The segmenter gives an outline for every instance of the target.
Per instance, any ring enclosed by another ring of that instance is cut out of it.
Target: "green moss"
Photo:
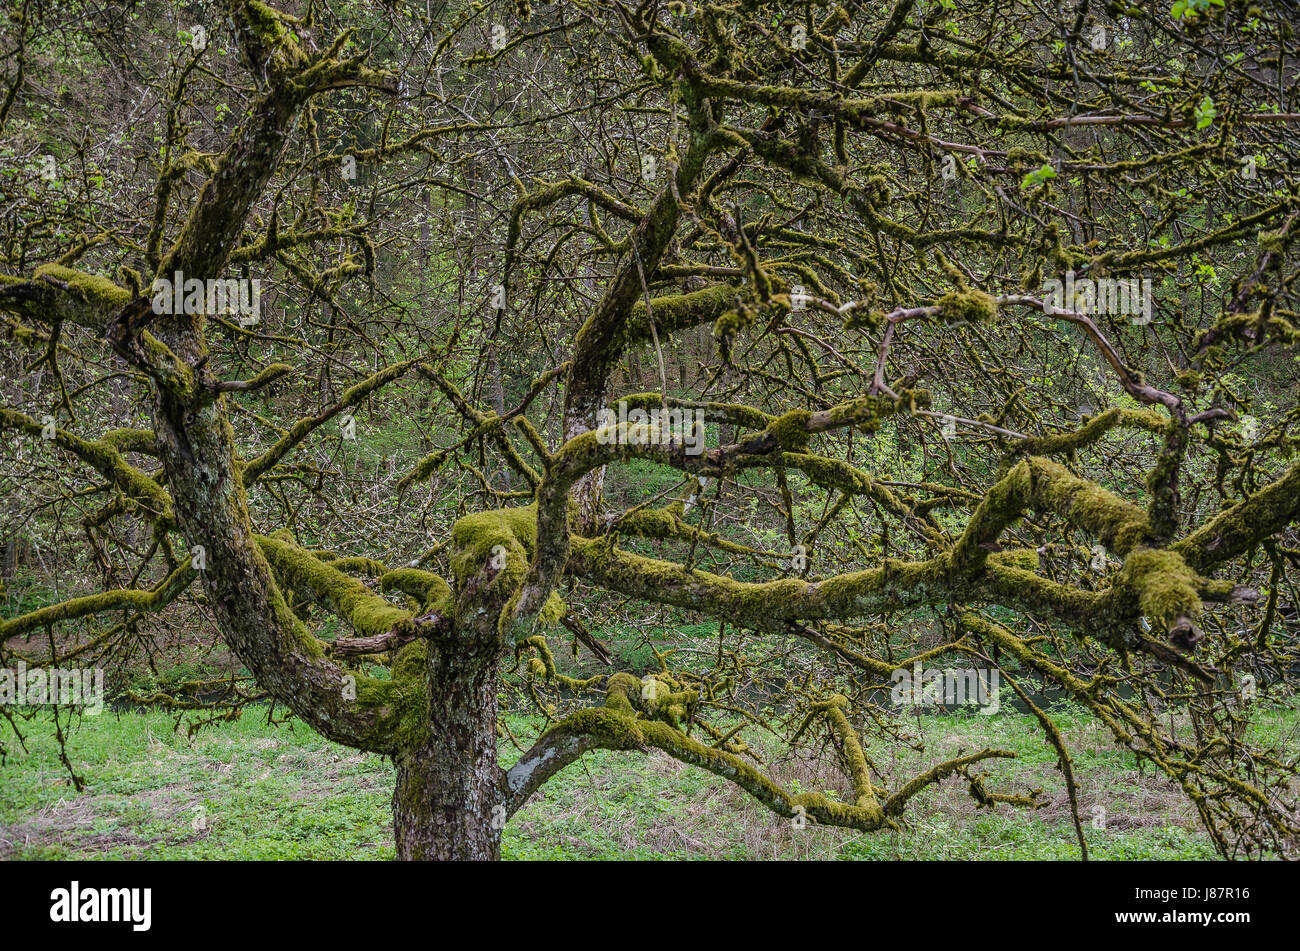
[[[980,290],[950,292],[939,300],[940,318],[947,324],[991,322],[997,315],[997,305],[994,298]]]
[[[396,725],[388,744],[391,749],[410,749],[417,746],[427,738],[430,727],[430,714],[425,679],[427,669],[428,643],[422,639],[403,646],[396,654],[391,669],[392,680],[384,681],[362,675],[355,675],[356,694],[355,707],[361,711],[373,711],[386,723]]]
[[[884,328],[888,320],[887,316],[882,310],[862,308],[854,310],[851,315],[844,323],[844,329],[850,331],[878,331]]]
[[[329,566],[343,572],[351,574],[359,574],[371,577],[378,577],[384,574],[386,569],[383,562],[371,558],[360,556],[351,556],[327,560],[323,559]]]
[[[731,310],[721,315],[714,324],[714,337],[720,339],[730,339],[745,328],[748,323],[737,310]]]
[[[416,483],[426,481],[444,464],[449,455],[448,450],[436,450],[421,458],[412,471],[399,482],[398,487],[399,493],[404,492],[407,488]]]
[[[812,414],[806,410],[797,409],[786,413],[774,420],[767,428],[767,432],[772,435],[783,450],[793,452],[803,452],[808,446],[811,435],[807,430],[807,425]]]
[[[299,591],[306,590],[326,602],[362,636],[375,636],[413,622],[410,612],[395,607],[381,597],[370,592],[361,582],[326,564],[304,550],[269,536],[255,536],[272,567],[289,586]]]
[[[56,264],[47,264],[35,269],[34,278],[46,277],[63,283],[82,300],[112,311],[119,310],[127,305],[132,298],[130,291],[105,278]]]
[[[648,538],[663,539],[677,537],[680,533],[678,513],[670,508],[662,509],[642,509],[622,518],[618,522],[618,530]]]
[[[1039,557],[1036,550],[1025,548],[1016,548],[993,553],[989,557],[989,562],[1000,566],[1032,572],[1039,568]]]
[[[1033,492],[1039,503],[1099,538],[1101,542],[1118,554],[1124,555],[1147,540],[1150,534],[1148,518],[1142,510],[1091,482],[1079,478],[1057,463],[1038,457],[1031,457],[1028,462],[1031,468]]]
[[[385,573],[381,578],[381,587],[383,591],[399,590],[415,599],[425,612],[447,608],[450,602],[451,592],[450,587],[444,579],[434,573],[413,568],[402,568]]]
[[[537,616],[537,623],[543,626],[550,626],[558,623],[566,614],[568,610],[567,605],[557,592],[552,591]]]
[[[493,582],[493,587],[504,586],[510,591],[523,580],[536,535],[536,505],[493,510],[463,516],[453,524],[451,564],[454,576],[462,584],[485,567],[499,572]],[[496,566],[490,563],[499,555],[504,557],[504,563]]]
[[[291,39],[282,21],[279,12],[257,0],[250,0],[244,4],[249,23],[261,41],[272,46],[287,42]]]
[[[1181,556],[1172,551],[1141,548],[1132,552],[1126,560],[1120,580],[1136,592],[1140,608],[1153,624],[1169,630],[1184,626],[1200,613],[1202,605],[1198,592],[1197,574],[1188,567]]]

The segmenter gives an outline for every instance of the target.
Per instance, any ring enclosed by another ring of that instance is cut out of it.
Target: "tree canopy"
[[[1037,692],[1049,685],[1095,716],[1118,745],[1183,789],[1222,854],[1295,853],[1295,752],[1255,742],[1243,725],[1251,701],[1284,690],[1295,666],[1298,542],[1300,108],[1293,6],[1280,0],[916,2],[559,2],[95,4],[16,0],[5,37],[0,245],[2,534],[35,534],[75,581],[55,599],[9,606],[0,625],[0,661],[50,665],[139,660],[179,625],[234,656],[228,677],[131,698],[180,708],[197,723],[269,700],[336,742],[393,756],[399,858],[496,857],[501,827],[545,781],[592,749],[659,751],[734,782],[782,818],[873,832],[906,821],[908,802],[934,782],[963,781],[982,806],[1034,808],[1037,791],[990,786],[980,765],[1008,751],[964,750],[911,777],[888,772],[888,750],[914,742],[903,711],[879,701],[904,672],[953,666],[993,672],[1037,719],[1065,777],[1081,854],[1087,855],[1068,746]],[[747,738],[758,730],[836,752],[850,792],[841,797],[781,787]],[[704,631],[644,674],[619,668],[600,641],[602,626],[667,618]],[[502,699],[535,706],[549,727],[507,770],[497,761]],[[608,665],[595,677],[571,676],[554,651],[561,641]]]

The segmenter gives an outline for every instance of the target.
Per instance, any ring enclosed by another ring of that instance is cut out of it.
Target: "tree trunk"
[[[397,775],[393,801],[396,856],[399,860],[494,860],[500,858],[500,838],[505,816],[497,756],[497,664],[458,656],[450,650],[444,659],[431,659],[429,736],[412,748],[405,749],[396,756]]]

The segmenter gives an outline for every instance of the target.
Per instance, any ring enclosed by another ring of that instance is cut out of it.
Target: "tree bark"
[[[427,737],[396,755],[397,776],[393,802],[396,856],[399,860],[497,860],[500,856],[500,837],[505,815],[497,755],[497,666],[495,660],[465,658],[454,651],[436,652],[430,663],[430,723]]]

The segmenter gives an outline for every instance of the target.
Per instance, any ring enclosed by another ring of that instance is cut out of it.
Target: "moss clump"
[[[987,561],[996,565],[1033,572],[1039,568],[1039,557],[1036,550],[1025,548],[1018,548],[992,553]]]
[[[793,410],[784,414],[769,424],[766,430],[777,442],[782,450],[792,452],[804,452],[808,446],[811,435],[806,428],[812,414],[806,410]]]
[[[557,592],[552,591],[537,616],[537,623],[543,626],[550,626],[558,623],[567,614],[567,605]]]
[[[729,340],[746,327],[747,323],[735,309],[725,313],[717,319],[714,329],[714,336],[718,339]]]
[[[511,589],[524,579],[527,563],[536,535],[536,505],[494,510],[465,515],[453,524],[451,564],[454,576],[462,584],[479,571],[488,568],[500,572],[493,582],[493,586],[508,584]]]
[[[646,509],[631,514],[619,520],[619,529],[647,538],[664,539],[676,537],[681,534],[678,512],[671,507],[657,509]]]
[[[967,322],[973,323],[990,322],[997,316],[997,305],[995,299],[986,293],[975,290],[950,292],[940,299],[938,303],[940,310],[940,317],[945,323],[952,324]]]
[[[382,576],[386,569],[384,563],[375,559],[362,556],[350,556],[324,560],[328,566],[349,574],[358,574],[374,578]]]
[[[1203,607],[1198,593],[1197,576],[1187,565],[1179,554],[1171,551],[1141,548],[1131,553],[1126,560],[1121,579],[1137,594],[1139,605],[1144,615],[1167,631],[1187,629]]]
[[[843,326],[846,331],[877,331],[883,328],[888,320],[887,315],[880,309],[855,309]]]
[[[427,738],[430,725],[428,695],[424,680],[427,669],[428,644],[420,639],[404,646],[396,654],[391,670],[392,679],[385,681],[366,676],[355,675],[356,707],[359,711],[374,711],[382,722],[392,727],[392,733],[386,744],[389,750],[409,749],[418,745]]]
[[[291,39],[282,21],[280,14],[275,10],[257,0],[252,0],[244,5],[249,24],[262,42],[272,46],[287,42]]]

